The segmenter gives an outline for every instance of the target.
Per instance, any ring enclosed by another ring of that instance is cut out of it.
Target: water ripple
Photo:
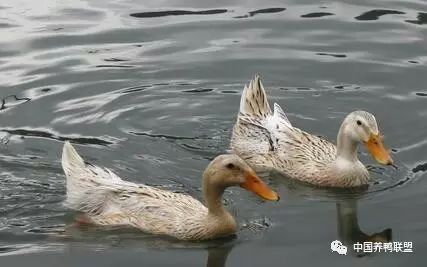
[[[82,144],[88,144],[106,146],[114,144],[114,142],[99,138],[93,137],[83,137],[67,136],[61,135],[57,133],[51,132],[46,129],[41,130],[35,129],[22,129],[0,128],[0,131],[5,132],[12,135],[16,135],[26,137],[33,137],[47,139],[62,141],[68,140],[75,143]]]
[[[278,13],[282,12],[286,10],[286,8],[280,8],[276,7],[278,8],[268,8],[260,9],[248,12],[248,14],[247,15],[237,16],[233,17],[236,18],[245,18],[252,17],[258,14],[265,14],[274,13]]]
[[[354,18],[357,20],[364,21],[368,21],[377,20],[382,16],[390,14],[395,14],[399,15],[404,14],[406,13],[401,11],[395,10],[376,9],[375,10],[371,10],[360,15]]]
[[[327,12],[313,12],[315,13],[310,13],[302,15],[300,16],[303,18],[319,18],[327,16],[331,16],[335,15],[335,14]]]
[[[328,230],[317,237],[312,224],[331,225],[329,205],[342,197],[366,198],[362,206],[371,226],[383,219],[397,224],[408,223],[392,214],[399,207],[412,207],[400,211],[416,225],[424,225],[419,213],[425,203],[426,145],[424,120],[426,116],[425,33],[427,15],[423,1],[332,2],[300,1],[287,2],[285,8],[271,1],[261,2],[169,1],[161,4],[157,1],[44,1],[36,6],[33,1],[3,0],[0,21],[0,115],[1,122],[0,171],[0,255],[9,255],[49,249],[46,245],[56,241],[67,246],[76,241],[78,248],[86,246],[92,249],[106,248],[125,239],[136,239],[137,247],[158,247],[161,239],[139,233],[107,232],[99,228],[70,230],[74,214],[61,205],[65,195],[65,178],[60,165],[60,149],[64,139],[84,145],[78,148],[87,159],[115,170],[120,176],[169,190],[185,192],[200,198],[201,171],[213,157],[226,152],[244,84],[256,73],[263,75],[269,99],[283,105],[294,125],[334,140],[344,115],[355,109],[369,110],[376,115],[389,140],[394,142],[393,154],[400,157],[399,171],[392,171],[375,166],[370,169],[377,180],[366,193],[336,193],[298,187],[267,177],[269,184],[294,193],[295,199],[284,193],[282,203],[265,203],[235,188],[226,191],[225,200],[228,207],[236,211],[237,220],[272,232],[267,241],[275,246],[299,244],[313,248],[322,247],[334,235]],[[413,239],[422,236],[425,232],[410,226],[406,234]],[[176,247],[204,247],[179,243]],[[243,242],[254,238],[251,232],[247,238],[243,233]],[[251,242],[245,247],[251,249],[258,247]]]
[[[420,12],[419,14],[418,12],[417,19],[415,20],[404,20],[407,22],[413,24],[419,25],[423,25],[427,24],[427,13]]]
[[[159,17],[172,16],[193,15],[209,15],[225,13],[227,12],[227,9],[213,9],[209,10],[192,11],[186,10],[172,10],[166,11],[148,12],[134,13],[130,14],[130,16],[138,18],[152,18]]]
[[[422,163],[424,164],[420,164],[413,168],[412,171],[415,173],[422,172],[426,172],[427,170],[427,163]]]
[[[13,107],[18,105],[23,104],[31,100],[30,98],[24,97],[19,97],[15,95],[11,95],[5,97],[0,100],[1,102],[0,111],[3,110]]]

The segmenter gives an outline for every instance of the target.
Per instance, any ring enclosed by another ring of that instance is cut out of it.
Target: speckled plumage
[[[337,148],[333,143],[292,126],[284,111],[275,102],[273,112],[270,108],[265,91],[258,75],[243,90],[238,117],[233,129],[230,146],[231,151],[241,157],[253,168],[257,171],[276,170],[291,178],[319,186],[338,187],[349,187],[365,185],[369,182],[369,174],[363,164],[358,160],[356,155],[357,143],[353,144],[348,137],[340,133],[337,139],[341,138],[353,148],[354,159],[349,160],[337,157]],[[349,120],[355,118],[361,118],[367,123],[367,127],[374,132],[379,133],[375,119],[372,115],[364,111],[355,111],[348,115],[342,126]]]
[[[69,142],[65,142],[62,158],[62,165],[67,178],[66,184],[67,190],[66,206],[84,213],[92,223],[100,225],[118,225],[135,227],[152,234],[167,235],[183,240],[197,240],[210,239],[233,234],[237,228],[236,223],[232,216],[222,208],[222,203],[219,201],[217,213],[210,213],[207,207],[197,200],[187,195],[167,191],[144,185],[124,181],[108,169],[86,164]],[[223,157],[239,157],[232,155],[223,155]]]

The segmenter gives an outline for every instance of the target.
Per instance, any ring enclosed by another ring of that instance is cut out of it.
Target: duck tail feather
[[[267,98],[265,90],[261,82],[259,75],[255,75],[254,79],[250,81],[249,85],[245,85],[242,95],[240,103],[240,113],[243,115],[253,117],[257,119],[262,120],[266,118],[272,114]]]
[[[72,168],[77,168],[75,167],[84,168],[85,164],[84,160],[83,160],[69,141],[66,141],[63,147],[62,160],[62,166],[64,171],[66,175],[68,175]]]
[[[125,186],[123,180],[110,170],[106,168],[102,168],[85,162],[80,156],[71,144],[68,141],[64,143],[62,158],[62,167],[66,176],[66,189],[67,195],[64,205],[70,208],[93,214],[96,211],[101,211],[104,200],[107,195],[113,191],[118,190],[121,186]]]
[[[86,164],[69,141],[66,141],[63,147],[62,160],[62,167],[64,172],[66,176],[66,190],[67,196],[64,204],[68,207],[74,209],[80,210],[81,203],[85,202],[89,195],[88,193],[92,186],[89,182],[83,179],[84,175],[86,171]]]
[[[280,106],[276,103],[274,103],[274,110],[273,117],[275,121],[279,124],[283,125],[289,128],[292,128],[292,125],[289,120],[286,114]]]

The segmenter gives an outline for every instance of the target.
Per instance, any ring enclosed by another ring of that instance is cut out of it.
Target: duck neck
[[[345,124],[343,124],[340,129],[337,138],[337,160],[343,159],[349,161],[354,162],[358,161],[357,152],[357,150],[358,142],[354,141],[347,133],[346,135],[346,128]]]
[[[210,215],[220,216],[226,214],[227,214],[227,212],[224,207],[222,201],[222,197],[225,190],[225,188],[224,187],[220,187],[214,184],[210,184],[209,179],[204,178],[203,188],[203,192],[205,203],[208,209]]]

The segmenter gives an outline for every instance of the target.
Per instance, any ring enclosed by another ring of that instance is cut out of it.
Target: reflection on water
[[[220,247],[208,248],[208,250],[207,267],[222,267],[226,266],[226,262],[227,258],[233,247],[233,245],[225,245]]]
[[[141,246],[141,240],[145,246],[143,247],[157,250],[168,249],[201,249],[207,251],[205,263],[207,267],[222,267],[226,266],[227,258],[233,248],[236,244],[236,236],[232,236],[215,240],[200,242],[191,242],[181,241],[168,237],[145,234],[137,230],[131,228],[125,229],[118,227],[101,227],[93,225],[88,225],[72,223],[68,225],[63,233],[51,237],[51,241],[62,242],[66,240],[71,243],[75,242],[84,246],[90,245],[100,250],[106,250],[109,246],[126,248],[127,247],[137,247]],[[65,247],[60,247],[56,246],[56,249],[65,249]]]
[[[387,228],[379,232],[371,234],[367,234],[361,230],[358,222],[357,203],[357,199],[346,199],[348,200],[337,201],[336,205],[337,211],[337,229],[340,240],[346,244],[351,252],[354,252],[353,247],[353,243],[374,242],[382,242],[380,243],[389,242],[392,240],[392,228]]]

